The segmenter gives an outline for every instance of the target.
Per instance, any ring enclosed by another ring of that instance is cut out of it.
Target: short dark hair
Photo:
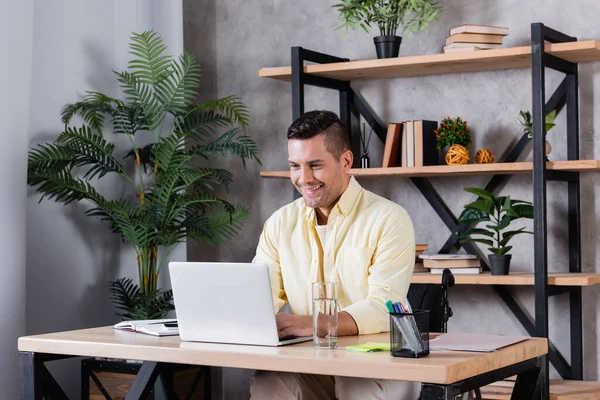
[[[307,112],[293,122],[289,127],[287,133],[288,140],[295,139],[303,140],[311,138],[319,134],[325,134],[325,146],[327,151],[334,155],[338,159],[345,151],[350,149],[350,143],[348,135],[339,118],[336,114],[330,111],[322,110],[316,110]]]

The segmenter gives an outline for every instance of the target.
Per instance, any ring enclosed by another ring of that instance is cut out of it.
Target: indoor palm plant
[[[489,246],[488,250],[492,253],[488,257],[492,274],[497,275],[508,274],[511,256],[508,252],[513,248],[507,244],[517,235],[526,233],[533,234],[523,228],[507,230],[512,221],[523,218],[533,219],[533,207],[530,202],[512,199],[508,196],[496,196],[492,193],[483,189],[467,187],[462,190],[478,195],[478,199],[464,206],[464,209],[459,218],[459,223],[470,225],[481,222],[486,223],[484,228],[470,228],[460,235],[460,241],[465,242],[477,242]]]
[[[217,168],[191,166],[193,159],[208,160],[217,154],[255,160],[260,163],[256,143],[244,133],[250,118],[246,107],[236,95],[200,103],[195,102],[200,74],[195,58],[186,52],[176,59],[164,54],[166,46],[155,32],[147,31],[131,36],[129,71],[114,72],[127,99],[121,100],[96,92],[88,92],[82,101],[65,106],[61,113],[64,129],[55,141],[38,145],[30,150],[28,164],[28,185],[36,187],[43,197],[60,203],[83,202],[89,206],[86,215],[106,221],[112,231],[133,247],[137,255],[138,284],[130,278],[122,278],[110,283],[111,296],[121,318],[146,319],[161,318],[173,309],[172,292],[159,289],[157,285],[159,275],[173,249],[188,238],[214,244],[231,237],[240,229],[247,217],[248,209],[217,197],[215,190],[220,184],[227,188],[233,177],[229,171]],[[110,174],[119,176],[129,189],[129,194],[119,198],[107,199],[94,186],[97,180]],[[122,135],[127,138],[130,148],[121,153],[110,140]],[[76,114],[84,122],[79,126],[75,126]]]
[[[332,7],[337,8],[344,27],[354,29],[361,28],[368,33],[368,28],[373,24],[378,27],[380,35],[374,38],[378,58],[385,58],[398,57],[399,49],[402,38],[398,33],[409,35],[410,33],[428,29],[428,24],[432,21],[437,19],[442,10],[437,1],[433,0],[341,0]]]

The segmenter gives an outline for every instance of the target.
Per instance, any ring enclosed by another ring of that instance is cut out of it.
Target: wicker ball
[[[494,161],[494,155],[491,150],[490,150],[486,148],[480,148],[482,149],[478,150],[475,156],[475,162],[479,164],[489,163],[493,163]]]
[[[449,149],[445,157],[446,163],[450,165],[456,165],[465,164],[469,162],[470,157],[468,149],[462,145],[457,144],[453,144]]]

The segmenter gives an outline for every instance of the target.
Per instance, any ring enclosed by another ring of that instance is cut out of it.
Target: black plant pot
[[[445,145],[440,148],[439,151],[438,156],[439,154],[439,159],[438,161],[439,165],[447,165],[445,158],[448,151],[451,146],[449,145]]]
[[[487,257],[489,258],[491,273],[493,275],[509,275],[511,255],[509,254],[501,255],[491,254]]]
[[[378,36],[373,38],[375,44],[377,56],[378,59],[387,58],[391,58],[398,57],[402,37],[396,36]]]

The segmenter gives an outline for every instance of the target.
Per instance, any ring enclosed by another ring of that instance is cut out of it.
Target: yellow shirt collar
[[[348,186],[334,207],[334,209],[338,209],[339,213],[344,216],[348,215],[356,205],[356,200],[359,195],[363,190],[362,186],[357,182],[353,175],[351,177]],[[302,206],[304,209],[304,215],[306,220],[312,221],[316,218],[315,209],[308,207],[304,201],[302,201]]]

